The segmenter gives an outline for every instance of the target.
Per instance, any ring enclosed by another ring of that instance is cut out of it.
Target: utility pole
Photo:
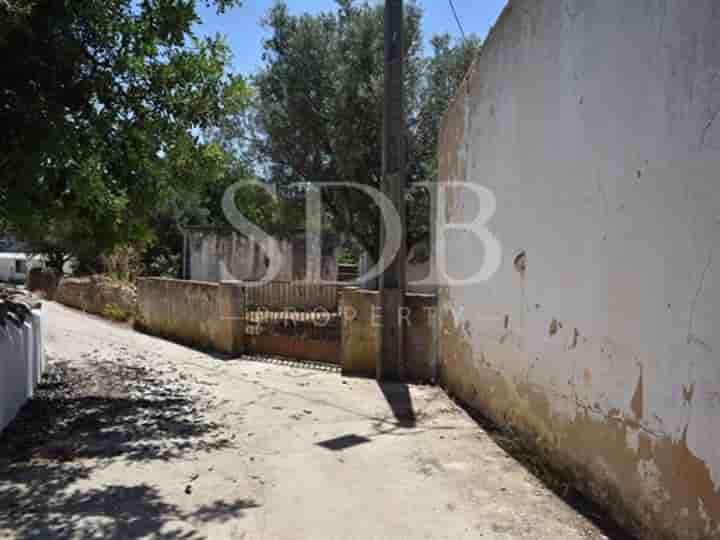
[[[401,380],[404,375],[404,330],[401,317],[405,301],[406,282],[405,203],[406,166],[406,130],[404,96],[404,13],[403,0],[385,0],[385,77],[383,143],[383,192],[394,205],[401,218],[402,230],[398,232],[382,230],[383,241],[389,234],[401,234],[401,248],[382,274],[380,292],[382,319],[381,353],[377,367],[377,379],[382,380]]]

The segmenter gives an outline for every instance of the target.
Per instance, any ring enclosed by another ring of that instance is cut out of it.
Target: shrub
[[[133,314],[126,309],[121,307],[116,304],[109,304],[104,308],[102,315],[105,317],[118,322],[126,322],[131,319]]]

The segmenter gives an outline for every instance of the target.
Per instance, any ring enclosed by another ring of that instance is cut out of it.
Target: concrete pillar
[[[376,377],[377,359],[381,349],[381,321],[379,308],[380,300],[378,291],[371,291],[354,288],[347,288],[339,291],[339,306],[342,317],[342,336],[341,355],[342,371],[344,375]]]
[[[218,348],[224,353],[236,355],[243,354],[245,350],[245,290],[241,282],[233,281],[220,282],[218,294],[218,302],[221,331],[218,344]]]
[[[340,291],[340,310],[342,317],[342,334],[341,357],[343,375],[376,377],[377,359],[381,349],[381,335],[383,319],[379,292],[352,288],[346,288]],[[403,365],[403,375],[408,382],[427,383],[436,381],[435,353],[434,344],[437,299],[434,295],[408,294],[403,302],[406,307],[398,324],[403,324],[404,338],[403,348],[407,353],[407,363]]]

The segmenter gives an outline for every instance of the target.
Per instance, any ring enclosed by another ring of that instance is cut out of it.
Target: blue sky
[[[195,30],[200,34],[213,35],[218,32],[226,36],[233,50],[235,70],[245,75],[253,73],[261,64],[261,40],[267,35],[264,29],[260,26],[259,21],[276,0],[245,0],[242,7],[233,9],[220,16],[216,15],[214,8],[206,8],[203,1],[199,3],[203,24]],[[484,38],[506,4],[506,0],[454,0],[459,17],[466,33],[475,33]],[[446,32],[455,37],[460,37],[460,32],[453,16],[448,0],[418,0],[424,11],[424,36],[427,41],[431,35]],[[335,5],[334,0],[285,0],[292,13],[309,12],[314,13],[333,9]],[[375,2],[382,0],[371,0]]]

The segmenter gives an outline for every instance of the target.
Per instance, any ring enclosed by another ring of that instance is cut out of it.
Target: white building
[[[0,253],[0,282],[20,283],[24,283],[27,277],[27,273],[32,266],[37,266],[38,261],[24,253]]]

